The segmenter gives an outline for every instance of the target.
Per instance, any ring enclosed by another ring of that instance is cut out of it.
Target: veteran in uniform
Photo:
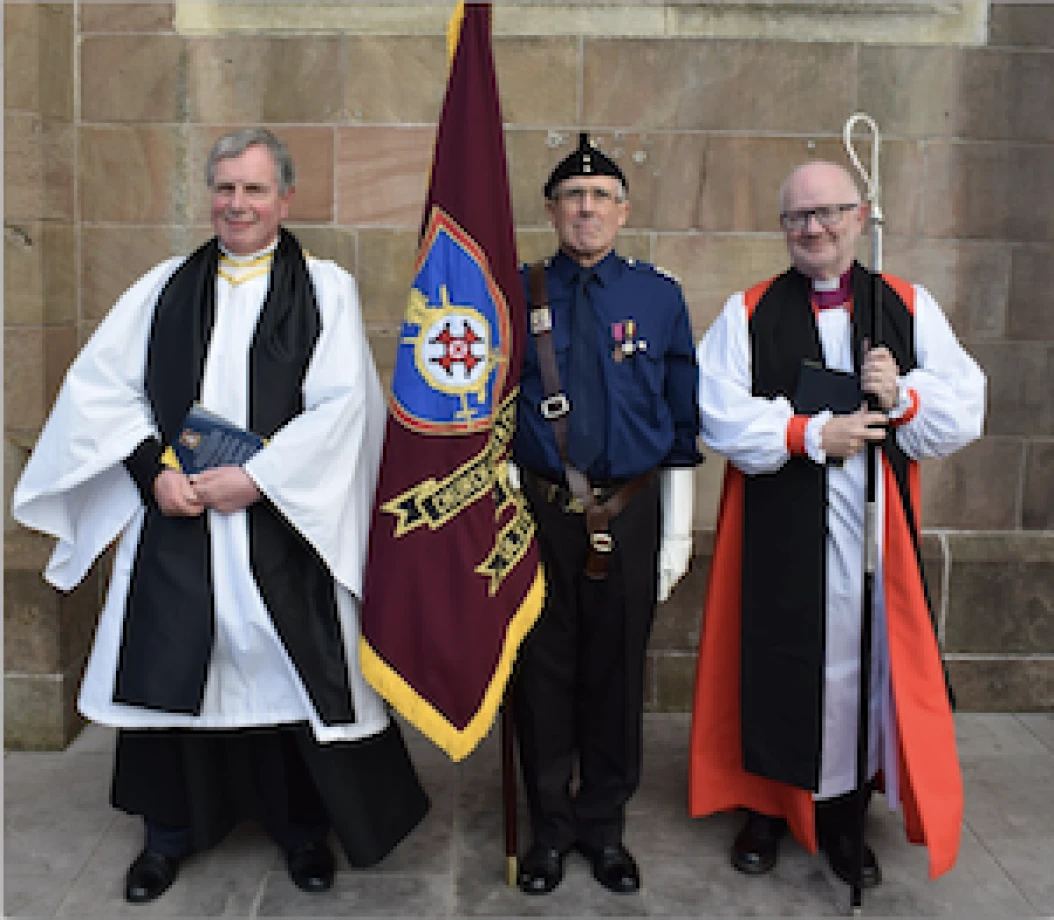
[[[642,754],[643,677],[646,647],[658,599],[663,601],[688,567],[691,551],[693,467],[702,460],[696,445],[698,420],[695,396],[698,378],[689,316],[678,281],[653,266],[623,258],[612,248],[630,210],[623,170],[581,134],[579,146],[555,167],[544,187],[546,209],[560,244],[554,257],[523,270],[531,332],[524,356],[513,457],[536,523],[547,587],[544,612],[522,646],[513,692],[521,765],[531,818],[532,844],[521,862],[519,885],[526,894],[546,894],[562,881],[565,855],[575,847],[588,858],[597,881],[612,892],[632,893],[640,887],[639,869],[623,842],[624,808],[639,784]]]
[[[216,235],[189,257],[168,259],[124,293],[73,364],[14,494],[13,514],[21,523],[58,538],[45,577],[62,591],[72,589],[111,542],[117,540],[110,584],[77,704],[86,718],[118,729],[111,803],[144,821],[145,844],[125,876],[125,898],[134,904],[152,901],[172,885],[182,860],[219,842],[240,819],[258,819],[282,849],[292,882],[307,892],[323,892],[333,883],[334,861],[326,840],[333,829],[352,867],[377,863],[419,822],[429,807],[395,723],[358,668],[358,610],[371,507],[385,423],[383,394],[363,327],[355,281],[342,267],[307,255],[282,226],[294,192],[294,166],[284,143],[264,129],[246,129],[217,139],[205,169]],[[165,465],[165,449],[183,440],[183,420],[194,402],[267,441],[244,465],[222,465],[191,475]]]

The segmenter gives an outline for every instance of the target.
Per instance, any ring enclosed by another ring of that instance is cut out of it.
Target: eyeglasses
[[[575,204],[579,204],[591,197],[599,204],[603,205],[622,198],[619,194],[605,188],[583,187],[573,187],[554,192],[553,197],[555,201],[569,201]]]
[[[806,229],[811,217],[815,216],[819,224],[825,229],[831,229],[840,223],[845,213],[859,207],[860,203],[848,203],[844,204],[820,206],[815,208],[781,212],[780,217],[781,223],[786,231],[798,232]]]

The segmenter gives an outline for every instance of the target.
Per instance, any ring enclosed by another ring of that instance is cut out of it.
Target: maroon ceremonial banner
[[[436,139],[431,178],[414,278],[401,331],[389,402],[390,411],[376,501],[365,581],[360,656],[365,678],[408,720],[457,761],[466,756],[488,732],[497,714],[520,642],[536,621],[543,601],[544,583],[534,540],[534,524],[519,493],[509,487],[506,468],[515,422],[515,400],[526,330],[524,297],[517,265],[500,107],[492,57],[490,4],[466,4],[462,16]]]

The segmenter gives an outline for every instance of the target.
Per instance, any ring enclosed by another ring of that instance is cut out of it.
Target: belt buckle
[[[567,489],[558,483],[552,482],[546,482],[543,489],[543,496],[548,503],[556,505],[559,510],[564,513],[580,514],[584,513],[584,505]]]
[[[568,398],[565,393],[560,392],[547,397],[540,402],[539,409],[541,415],[548,421],[553,421],[563,417],[569,413],[571,407]]]
[[[536,336],[551,331],[552,327],[552,322],[551,313],[548,306],[541,306],[531,310],[529,315],[530,319],[530,326],[532,334]]]
[[[608,554],[612,552],[614,547],[614,541],[610,532],[604,531],[598,531],[590,534],[590,543],[595,552],[602,554]]]

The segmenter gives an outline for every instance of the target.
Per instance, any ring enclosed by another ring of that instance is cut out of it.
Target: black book
[[[813,361],[803,361],[793,402],[796,413],[806,415],[813,415],[825,410],[839,415],[852,413],[859,409],[864,400],[860,385],[860,379],[858,374],[827,368]]]

